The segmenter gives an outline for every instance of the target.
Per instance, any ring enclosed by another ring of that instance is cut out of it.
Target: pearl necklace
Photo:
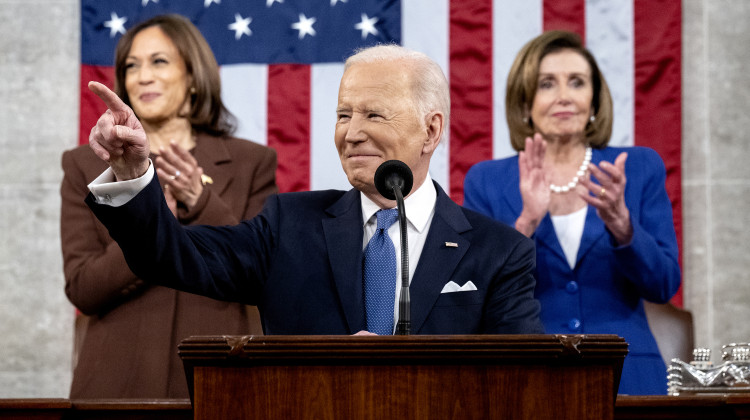
[[[591,160],[592,155],[592,151],[591,147],[587,147],[585,151],[585,155],[582,163],[579,167],[579,169],[573,179],[565,185],[559,186],[554,184],[550,184],[550,190],[554,193],[566,193],[573,189],[578,185],[579,179],[585,175],[588,169],[588,166]]]

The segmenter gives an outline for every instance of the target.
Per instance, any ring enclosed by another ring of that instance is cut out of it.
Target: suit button
[[[573,318],[568,321],[568,326],[569,330],[573,332],[577,332],[580,330],[581,324],[580,320],[576,318]]]
[[[577,282],[575,281],[571,281],[566,284],[566,291],[571,294],[575,294],[578,291],[579,287]]]

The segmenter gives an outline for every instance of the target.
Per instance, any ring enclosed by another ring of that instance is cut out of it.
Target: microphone
[[[381,164],[376,171],[374,177],[374,183],[379,193],[384,197],[390,200],[396,200],[397,204],[400,230],[401,256],[401,291],[399,301],[399,318],[396,330],[396,335],[410,335],[410,306],[409,283],[408,248],[406,221],[403,197],[411,191],[413,184],[413,176],[411,170],[405,163],[398,160],[390,160]]]

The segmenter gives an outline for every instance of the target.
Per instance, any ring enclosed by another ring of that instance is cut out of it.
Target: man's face
[[[404,64],[396,62],[356,63],[343,74],[339,90],[335,136],[335,142],[343,168],[350,182],[354,187],[368,195],[377,197],[378,194],[374,186],[374,174],[379,165],[385,161],[395,159],[400,160],[407,164],[414,173],[415,187],[426,176],[431,152],[426,144],[428,137],[427,128],[413,102],[410,78],[412,72],[404,69]]]

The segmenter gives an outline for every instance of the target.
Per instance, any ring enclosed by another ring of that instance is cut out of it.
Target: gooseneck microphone
[[[411,191],[413,184],[413,176],[411,170],[405,163],[398,160],[390,160],[381,164],[376,171],[374,177],[374,183],[379,193],[384,197],[390,200],[396,200],[397,204],[400,232],[401,256],[401,289],[399,301],[399,317],[395,335],[410,335],[410,314],[409,275],[408,254],[408,245],[405,210],[403,197]]]

